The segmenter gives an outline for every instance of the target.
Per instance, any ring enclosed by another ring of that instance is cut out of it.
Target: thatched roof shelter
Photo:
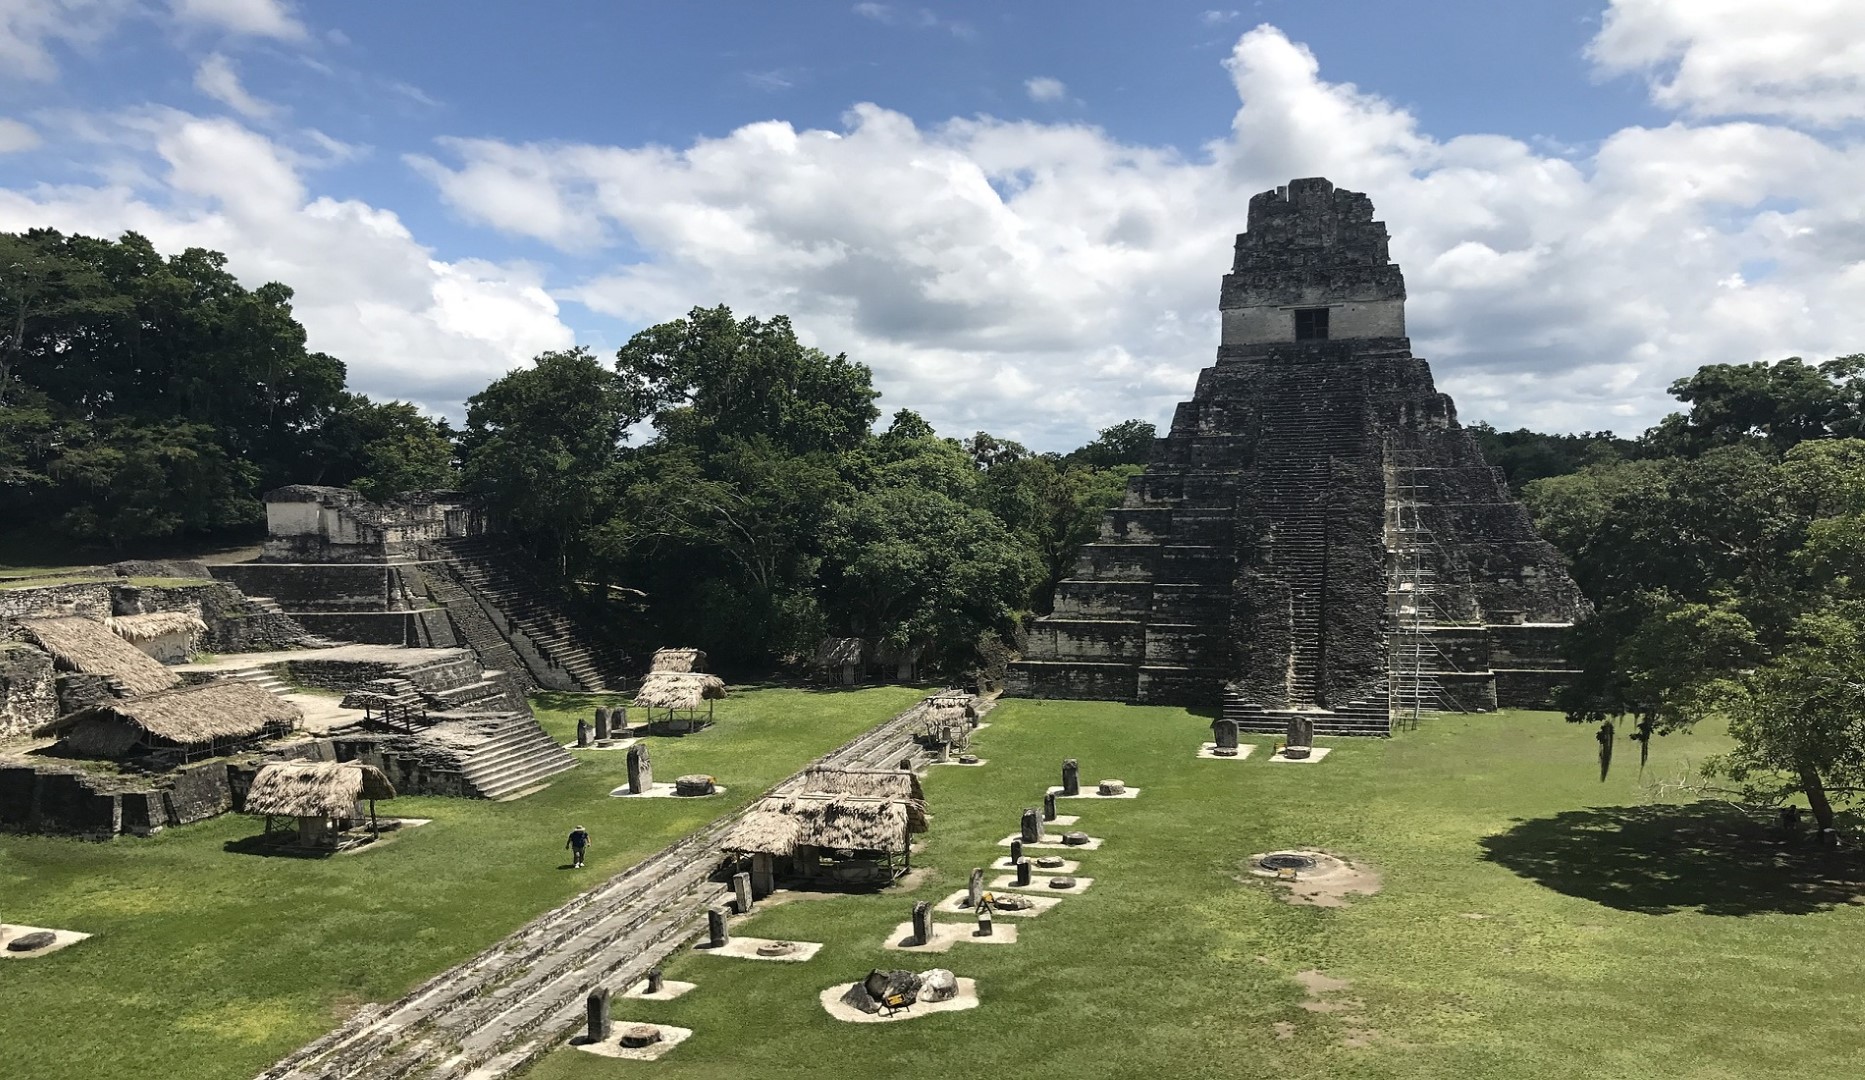
[[[105,702],[67,715],[40,729],[43,735],[65,730],[65,745],[82,756],[120,757],[138,746],[157,751],[180,750],[184,756],[194,756],[268,736],[286,734],[303,719],[300,708],[265,690],[244,681],[227,679],[165,691],[133,699]]]
[[[109,629],[133,645],[173,634],[200,635],[206,632],[207,626],[198,614],[188,611],[170,611],[116,617],[109,620]]]
[[[181,682],[177,675],[116,634],[102,621],[81,617],[21,618],[20,623],[28,638],[51,653],[58,667],[65,670],[115,678],[131,694],[150,694],[176,687]]]
[[[258,815],[347,818],[352,814],[358,801],[395,798],[396,792],[384,773],[376,767],[358,762],[342,763],[320,762],[280,762],[266,765],[256,775],[246,797],[245,812]]]
[[[726,698],[726,684],[716,675],[693,672],[654,671],[647,675],[634,698],[634,706],[651,709],[682,710],[696,710],[708,701],[719,700]]]
[[[924,719],[930,724],[950,725],[962,722],[968,724],[977,719],[978,714],[975,702],[972,696],[961,691],[946,691],[927,697],[924,701],[925,708]]]
[[[924,795],[919,776],[910,770],[898,769],[860,769],[817,766],[807,769],[795,787],[797,791],[818,794],[836,794],[863,797],[907,800],[924,805]]]
[[[695,648],[662,648],[653,653],[649,672],[689,673],[703,671],[706,663],[706,652]]]
[[[726,850],[747,854],[789,855],[804,844],[831,851],[906,854],[911,835],[926,832],[929,822],[918,776],[908,770],[814,768],[807,770],[794,791],[766,797],[754,806],[721,843]]]
[[[803,844],[827,850],[890,854],[905,854],[912,834],[926,831],[927,817],[917,804],[904,800],[812,793],[768,797],[760,801],[727,836],[721,845],[727,850],[747,854],[789,855]]]
[[[862,661],[863,643],[860,637],[826,637],[820,644],[812,660],[814,666],[825,668],[835,668],[850,665],[859,665]]]

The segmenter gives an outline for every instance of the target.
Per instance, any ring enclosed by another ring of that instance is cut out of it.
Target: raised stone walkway
[[[729,896],[729,887],[713,879],[724,859],[719,844],[744,811],[722,819],[535,920],[472,959],[433,978],[396,1003],[365,1006],[346,1023],[260,1074],[259,1080],[491,1080],[520,1070],[563,1040],[582,1017],[584,996],[600,984],[622,990],[703,930],[705,910]],[[874,768],[922,765],[927,757],[913,739],[923,704],[916,705],[811,763]],[[803,769],[773,787],[776,792],[800,780]]]

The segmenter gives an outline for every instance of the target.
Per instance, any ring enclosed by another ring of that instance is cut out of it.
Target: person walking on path
[[[570,832],[566,846],[572,851],[573,859],[573,868],[582,868],[584,864],[585,850],[589,840],[589,834],[583,826],[579,825]]]

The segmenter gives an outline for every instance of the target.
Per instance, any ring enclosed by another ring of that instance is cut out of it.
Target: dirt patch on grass
[[[1249,876],[1238,880],[1262,879],[1279,887],[1281,898],[1292,904],[1330,908],[1343,907],[1351,897],[1377,894],[1384,884],[1380,875],[1370,867],[1356,864],[1345,858],[1321,851],[1283,851],[1252,855],[1242,866]],[[1274,856],[1299,856],[1313,861],[1311,866],[1281,872],[1261,866],[1259,860]]]
[[[1349,1025],[1342,1031],[1340,1045],[1347,1048],[1362,1048],[1370,1046],[1380,1032],[1376,1030],[1359,1026],[1365,1023],[1364,1018],[1350,1014],[1363,1006],[1363,1001],[1338,995],[1352,987],[1347,980],[1335,978],[1316,968],[1295,973],[1294,980],[1308,992],[1308,998],[1300,1003],[1300,1008],[1310,1013],[1323,1014],[1341,1014],[1340,1019]],[[1294,1025],[1286,1022],[1276,1024],[1277,1038],[1290,1038],[1296,1030]],[[1286,1025],[1289,1035],[1282,1034]]]

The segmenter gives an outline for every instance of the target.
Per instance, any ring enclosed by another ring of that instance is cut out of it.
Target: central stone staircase
[[[533,566],[532,561],[513,541],[494,534],[432,541],[440,565],[428,565],[431,595],[444,604],[463,635],[488,666],[527,673],[534,686],[547,687],[567,681],[572,689],[588,692],[624,689],[629,681],[627,656],[580,624],[557,593]],[[538,660],[532,661],[482,611],[473,612],[474,603],[495,609],[527,643]]]

